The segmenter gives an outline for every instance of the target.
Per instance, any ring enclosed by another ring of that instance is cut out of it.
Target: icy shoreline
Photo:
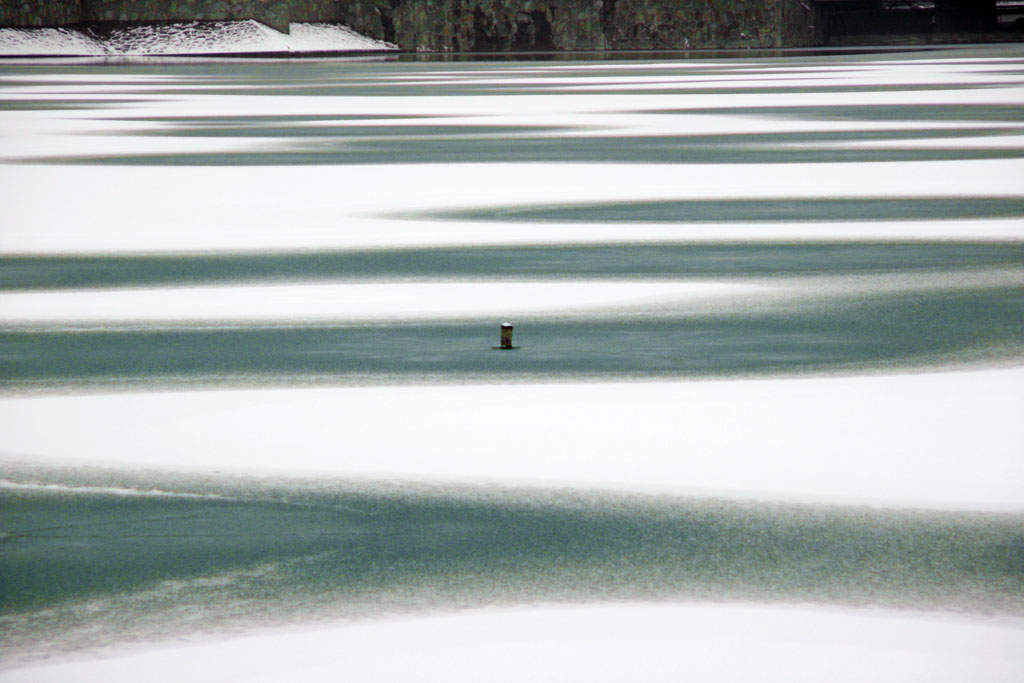
[[[273,53],[298,53],[385,51],[396,50],[396,46],[361,35],[345,26],[325,23],[292,23],[289,34],[284,34],[253,20],[232,22],[200,22],[130,26],[115,29],[101,36],[88,28],[0,28],[0,57],[57,56],[133,56]]]
[[[793,606],[666,604],[627,603],[595,606],[561,605],[529,608],[473,610],[457,614],[338,623],[257,633],[224,640],[202,641],[132,650],[93,660],[53,661],[7,671],[1,677],[8,683],[28,683],[63,680],[118,682],[130,680],[143,670],[151,680],[229,681],[344,680],[377,681],[509,681],[620,680],[675,681],[685,672],[707,681],[819,681],[824,671],[832,681],[862,681],[882,671],[882,681],[1014,681],[1020,669],[1021,623],[1017,620],[968,620],[940,615]]]

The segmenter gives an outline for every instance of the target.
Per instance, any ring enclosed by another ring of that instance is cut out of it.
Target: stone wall
[[[801,0],[0,0],[0,26],[64,25],[82,22],[129,22],[216,21],[254,19],[287,33],[289,22],[339,22],[373,38],[385,40],[408,50],[451,52],[529,50],[647,50],[701,48],[759,48],[814,44],[813,21]]]
[[[290,19],[289,0],[83,0],[82,20],[86,22],[222,21],[254,19],[286,33]]]
[[[778,19],[777,23],[781,37],[780,46],[789,47],[799,47],[819,45],[823,45],[827,34],[824,29],[820,8],[812,3],[798,0],[780,0],[778,7]]]
[[[290,0],[290,17],[292,22],[335,22],[339,21],[340,12],[339,7],[349,0]]]
[[[612,49],[626,48],[655,49],[696,46],[703,47],[771,47],[777,45],[777,31],[774,0],[732,0],[715,2],[707,0],[675,0],[650,2],[646,0],[605,0],[607,7],[604,32],[607,46]]]
[[[800,29],[798,45],[810,44],[799,0],[347,0],[339,4],[339,20],[360,32],[414,51],[495,51],[541,49],[568,50],[778,47],[787,43],[781,19],[785,15],[791,27]]]
[[[82,0],[0,0],[0,26],[16,27],[35,26],[61,26],[76,23],[80,20],[82,12]]]

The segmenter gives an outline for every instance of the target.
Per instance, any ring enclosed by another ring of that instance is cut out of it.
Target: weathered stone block
[[[81,21],[82,7],[82,0],[0,0],[0,26],[17,27],[63,26]]]
[[[647,49],[676,49],[706,47],[772,47],[815,44],[821,37],[816,35],[814,10],[802,0],[0,0],[0,26],[66,25],[81,22],[137,21],[142,22],[257,20],[287,33],[289,21],[318,21],[341,22],[362,33],[413,50],[459,51]]]

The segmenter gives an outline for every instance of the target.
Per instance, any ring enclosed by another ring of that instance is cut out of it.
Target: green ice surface
[[[1024,291],[1014,288],[858,297],[760,310],[686,316],[633,314],[621,319],[583,316],[516,320],[515,353],[495,352],[497,321],[302,326],[103,330],[7,331],[0,334],[4,354],[0,361],[0,386],[63,385],[118,382],[243,380],[252,378],[335,381],[433,378],[444,380],[534,378],[684,377],[874,369],[972,361],[1003,361],[1019,357],[1024,349]]]
[[[1018,516],[639,497],[578,492],[453,489],[440,487],[334,482],[189,482],[185,477],[94,471],[60,475],[31,473],[36,481],[145,487],[149,494],[119,495],[92,489],[5,489],[0,495],[5,540],[0,546],[0,611],[8,654],[24,658],[40,652],[100,646],[125,638],[158,637],[184,627],[207,631],[228,623],[248,625],[437,608],[539,601],[694,599],[784,601],[1014,614],[1024,609],[1024,534]]]

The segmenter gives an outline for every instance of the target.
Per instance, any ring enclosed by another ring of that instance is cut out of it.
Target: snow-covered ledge
[[[123,56],[277,53],[304,53],[386,51],[398,49],[394,45],[364,36],[343,25],[324,23],[292,23],[288,35],[254,20],[224,22],[202,22],[125,26],[100,35],[86,28],[0,28],[0,56]]]

